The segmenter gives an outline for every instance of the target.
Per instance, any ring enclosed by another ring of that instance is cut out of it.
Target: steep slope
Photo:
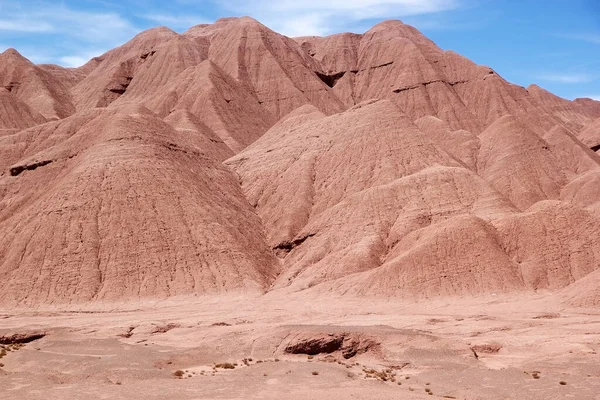
[[[458,164],[447,155],[442,153],[423,137],[415,126],[389,101],[362,104],[344,113],[325,118],[314,112],[290,118],[275,126],[250,147],[227,162],[241,177],[250,202],[258,207],[264,222],[270,229],[274,244],[293,239],[300,227],[289,229],[284,226],[297,226],[292,220],[312,213],[317,214],[341,201],[346,196],[374,186],[380,185],[427,167],[436,161],[453,166]],[[309,120],[291,129],[297,118]],[[415,155],[407,158],[405,153],[414,150]],[[298,182],[302,182],[302,188],[297,194]]]
[[[595,113],[593,109],[586,107],[580,102],[572,102],[559,97],[536,85],[530,85],[527,89],[528,93],[551,114],[559,119],[564,126],[577,132],[594,120]]]
[[[580,176],[573,180],[561,190],[561,199],[582,207],[587,207],[599,201],[600,201],[600,170],[594,169]]]
[[[200,121],[195,115],[186,110],[180,110],[172,113],[163,120],[179,131],[189,136],[196,143],[197,147],[203,150],[212,157],[220,161],[230,158],[234,154],[230,148],[207,126]]]
[[[362,35],[350,33],[342,33],[325,37],[301,37],[295,39],[302,47],[305,52],[319,62],[322,71],[319,74],[320,78],[331,87],[336,95],[343,103],[347,109],[358,103],[354,91],[354,74],[358,73],[358,56],[359,46]]]
[[[165,117],[175,110],[186,110],[193,114],[203,123],[215,132],[227,145],[235,153],[241,150],[258,138],[275,122],[254,97],[248,94],[248,90],[226,74],[218,67],[210,61],[204,61],[198,65],[188,68],[179,75],[177,80],[160,88],[157,94],[144,102],[150,109],[157,112],[161,117]]]
[[[550,149],[560,162],[563,167],[578,175],[583,174],[592,170],[596,170],[600,168],[600,157],[593,151],[587,147],[565,128],[558,125],[553,128],[544,134],[543,139],[550,145]]]
[[[595,308],[600,307],[600,270],[598,270],[580,279],[565,289],[557,293],[557,297],[561,298],[564,303],[571,306],[578,307]]]
[[[76,133],[80,128],[99,115],[103,111],[99,109],[95,109],[73,115],[64,119],[56,121],[52,121],[26,129],[20,131],[15,134],[0,138],[0,174],[6,173],[11,165],[19,160],[50,148],[66,140]]]
[[[125,93],[131,86],[140,85],[133,80],[144,81],[145,90],[154,90],[156,85],[155,80],[164,82],[165,78],[173,78],[177,75],[166,73],[173,69],[179,72],[189,66],[190,57],[175,58],[171,55],[181,53],[178,46],[170,46],[172,39],[177,39],[178,35],[170,29],[162,27],[148,30],[139,34],[129,42],[94,59],[78,70],[87,76],[72,88],[73,98],[78,111],[97,107],[106,107]],[[186,55],[191,55],[192,60],[200,60],[201,49],[195,46],[190,53],[186,51]],[[149,77],[137,78],[138,70],[153,69]],[[159,47],[162,51],[158,62],[154,64],[153,59],[157,52]],[[145,67],[151,63],[154,67]]]
[[[493,222],[500,235],[503,247],[512,259],[518,264],[526,286],[533,289],[556,289],[565,287],[600,267],[600,229],[598,217],[587,211],[559,201],[542,201],[534,205],[523,213],[504,217]]]
[[[41,115],[33,110],[26,104],[21,101],[15,96],[11,95],[8,90],[0,87],[0,130],[17,129],[23,129],[40,124],[45,122],[45,118]]]
[[[311,104],[327,114],[343,111],[343,106],[327,85],[319,79],[315,72],[320,70],[319,65],[305,53],[295,41],[272,31],[251,17],[221,19],[212,25],[192,28],[183,35],[198,39],[208,37],[210,41],[209,59],[217,65],[227,74],[252,88],[252,93],[270,114],[271,113],[277,120],[303,104]]]
[[[559,199],[561,189],[568,181],[561,163],[550,150],[550,145],[530,130],[516,118],[512,116],[505,116],[500,118],[491,125],[479,136],[481,143],[477,164],[477,172],[497,190],[506,196],[518,207],[523,210],[540,200],[553,199]]]
[[[462,130],[452,131],[447,123],[434,116],[426,116],[415,121],[415,124],[435,143],[458,160],[462,162],[470,169],[476,171],[477,158],[480,146],[480,141],[477,136],[469,132]]]
[[[578,137],[584,144],[596,151],[600,149],[600,118],[597,118],[592,122],[587,125],[579,132]]]
[[[384,21],[362,35],[340,34],[327,37],[305,37],[296,39],[305,51],[321,64],[322,71],[333,86],[333,90],[347,107],[370,98],[390,99],[414,120],[430,115],[435,116],[447,122],[452,130],[462,129],[477,134],[500,117],[512,114],[530,129],[540,135],[557,124],[578,132],[600,109],[591,102],[563,100],[534,85],[527,89],[508,83],[488,67],[480,66],[451,51],[443,51],[414,28],[397,21]]]
[[[586,115],[594,119],[600,118],[600,102],[596,100],[589,98],[576,98],[573,102],[574,105]]]
[[[86,75],[83,70],[75,68],[66,68],[53,64],[41,64],[37,66],[44,71],[52,75],[63,84],[66,88],[70,89],[86,77]]]
[[[21,55],[14,49],[9,49],[0,55],[0,87],[3,87],[29,106],[33,110],[41,114],[47,119],[60,119],[72,114],[75,110],[71,98],[67,84],[62,79],[42,68],[35,65]]]
[[[210,293],[235,290],[263,291],[277,275],[278,264],[264,241],[261,224],[239,189],[236,178],[214,159],[195,146],[189,135],[176,131],[148,111],[135,105],[102,112],[60,143],[20,160],[11,167],[11,173],[0,178],[7,185],[2,200],[10,204],[13,197],[28,194],[18,208],[0,214],[0,272],[3,277],[0,287],[0,302],[11,304],[25,304],[86,301],[99,299],[118,300],[151,296],[160,297],[189,293]]]
[[[277,279],[276,287],[291,286],[296,289],[304,289],[317,284],[381,266],[401,240],[413,231],[435,224],[455,215],[472,214],[488,219],[517,210],[474,173],[465,168],[436,146],[389,101],[378,101],[359,105],[342,114],[326,117],[314,110],[303,109],[278,124],[251,146],[226,162],[240,175],[245,193],[265,223],[269,242],[284,260],[284,273]]]
[[[494,228],[483,220],[472,215],[464,214],[414,231],[404,237],[393,249],[379,268],[350,276],[319,288],[318,292],[332,290],[346,295],[377,296],[412,299],[423,299],[441,296],[458,296],[487,294],[497,292],[512,292],[525,289],[517,263],[511,260],[503,250]]]

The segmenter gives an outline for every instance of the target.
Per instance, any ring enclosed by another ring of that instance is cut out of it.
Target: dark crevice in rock
[[[273,248],[278,257],[284,257],[288,254],[295,248],[299,246],[305,242],[309,238],[315,236],[315,234],[309,234],[297,239],[290,241],[285,241],[279,244]]]
[[[120,95],[124,94],[129,86],[129,85],[133,79],[133,77],[131,76],[126,76],[125,78],[125,82],[120,84],[118,87],[107,89],[111,92]]]
[[[171,330],[182,327],[181,326],[181,325],[173,323],[168,323],[168,324],[155,327],[152,331],[151,334],[165,333]]]
[[[137,140],[141,140],[145,139],[141,136],[139,135],[134,135],[132,136],[124,137],[108,139],[107,141],[109,142],[118,141],[124,141]]]
[[[105,86],[103,94],[98,100],[96,107],[106,107],[125,93],[129,87],[134,77],[137,67],[142,63],[138,57],[135,57],[121,63],[113,72],[107,85]]]
[[[300,354],[315,355],[323,353],[330,354],[340,349],[343,346],[344,336],[331,336],[331,337],[308,339],[300,341],[290,344],[285,348],[285,352],[291,354]]]
[[[13,344],[22,344],[29,343],[42,338],[46,336],[46,333],[25,333],[23,334],[17,334],[0,336],[0,344],[6,345]]]
[[[133,331],[134,331],[136,327],[134,326],[131,327],[130,326],[126,333],[121,334],[117,335],[124,338],[131,338],[133,335]]]
[[[169,143],[165,144],[159,144],[159,145],[164,147],[169,150],[174,152],[178,152],[190,156],[197,157],[205,159],[209,159],[211,158],[199,151],[189,150],[185,149],[174,143]]]
[[[115,93],[119,95],[123,95],[125,93],[134,77],[127,76],[126,78],[125,76],[125,82],[120,84],[118,87],[112,88],[109,89],[110,92]]]
[[[371,67],[362,69],[355,69],[348,71],[353,74],[357,74],[360,72],[376,69],[392,65],[395,62],[393,61]]]
[[[340,352],[345,359],[349,359],[359,354],[362,354],[377,347],[378,343],[369,338],[362,338],[356,335],[345,333],[339,334],[319,335],[312,338],[301,338],[287,344],[285,352],[289,354],[304,354],[313,356],[320,354],[330,354],[336,352]]]
[[[476,358],[478,359],[480,354],[496,354],[501,350],[503,346],[499,344],[483,344],[481,345],[476,345],[471,347],[471,349]]]
[[[153,51],[148,52],[141,55],[140,58],[144,60],[145,60],[149,57],[154,55],[157,52],[153,50]]]
[[[596,151],[600,150],[600,144],[594,146],[593,145],[590,149],[595,152],[598,152]]]
[[[42,161],[31,164],[25,165],[16,166],[10,169],[10,172],[11,176],[17,176],[26,170],[34,170],[38,168],[49,164],[53,162],[53,160],[44,160],[46,161]]]
[[[121,95],[125,93],[126,89],[127,88],[112,88],[114,89],[109,89],[110,92],[115,93]]]
[[[4,87],[8,92],[12,92],[14,90],[19,88],[20,87],[20,83],[18,82],[10,82],[9,84],[4,86]]]
[[[392,62],[389,62],[379,65],[369,68],[371,69],[375,69],[388,66],[393,64],[394,62],[395,61],[390,61]]]
[[[463,81],[448,82],[441,80],[434,80],[432,81],[426,82],[411,86],[402,88],[394,89],[393,92],[395,93],[399,93],[410,90],[416,89],[421,87],[425,87],[431,84],[438,83],[445,83],[451,86],[454,86],[459,84],[469,82],[465,80]]]
[[[412,90],[418,88],[423,85],[416,85],[418,86],[414,86],[403,88],[394,89],[393,92],[394,93],[400,93],[405,91]]]
[[[316,74],[322,82],[323,81],[328,87],[333,88],[341,78],[345,75],[346,71],[344,71],[332,74],[325,74],[318,72],[316,72]]]

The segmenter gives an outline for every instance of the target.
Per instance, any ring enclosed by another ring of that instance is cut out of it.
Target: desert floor
[[[22,335],[15,341],[27,341],[27,335],[45,332],[45,337],[20,345],[3,345],[9,350],[0,361],[0,399],[301,399],[416,399],[439,398],[462,399],[600,399],[600,310],[564,309],[550,296],[541,294],[519,298],[495,296],[473,299],[449,299],[415,303],[403,303],[372,299],[349,300],[300,294],[271,293],[260,297],[238,295],[182,298],[123,305],[103,304],[65,308],[26,310],[0,310],[0,336],[5,343],[13,333]],[[221,363],[237,364],[234,369],[214,368]],[[174,376],[179,369],[184,376]]]

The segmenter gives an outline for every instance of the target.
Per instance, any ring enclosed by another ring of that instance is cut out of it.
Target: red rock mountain
[[[564,100],[534,85],[525,88],[509,83],[488,67],[480,66],[451,51],[443,51],[415,29],[398,21],[381,22],[366,33],[289,39],[246,17],[225,19],[178,34],[166,28],[151,29],[77,69],[33,64],[11,49],[0,55],[0,275],[0,303],[13,306],[164,297],[196,293],[295,291],[332,292],[347,296],[384,296],[410,300],[448,296],[474,296],[501,292],[556,291],[568,305],[598,306],[600,254],[600,156],[600,103],[589,99]]]

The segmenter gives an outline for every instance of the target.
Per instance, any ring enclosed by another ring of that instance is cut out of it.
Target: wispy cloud
[[[476,20],[465,21],[455,20],[445,14],[436,13],[436,14],[404,18],[403,22],[415,27],[422,31],[463,31],[480,29],[486,25],[486,21],[480,20],[474,21]]]
[[[559,83],[569,84],[582,83],[586,83],[591,82],[597,79],[597,77],[593,75],[584,73],[543,73],[539,75],[538,74],[537,78],[544,81]]]
[[[140,15],[138,17],[157,24],[164,25],[172,29],[186,29],[196,25],[205,23],[209,23],[213,22],[201,16],[187,15],[173,15],[158,13],[152,14],[146,14]]]
[[[301,1],[293,0],[259,0],[252,2],[241,0],[224,0],[222,4],[237,13],[245,13],[253,16],[277,31],[290,36],[307,35],[321,35],[333,33],[341,28],[350,26],[364,20],[386,18],[398,18],[435,13],[452,10],[461,6],[461,0],[306,0]]]
[[[0,30],[18,32],[64,34],[91,42],[117,42],[132,35],[139,31],[126,19],[115,13],[100,13],[74,10],[62,5],[46,5],[42,3],[37,8],[25,8],[18,6],[2,9],[3,18],[0,22]]]
[[[600,94],[596,94],[598,95],[590,95],[578,96],[578,98],[588,98],[596,101],[600,101]]]
[[[589,43],[598,44],[600,45],[600,33],[578,33],[570,34],[572,33],[567,34],[562,33],[558,34],[555,34],[554,36],[563,38],[568,39],[587,42]]]
[[[27,19],[23,18],[22,19],[12,20],[0,19],[0,31],[22,32],[27,33],[32,33],[49,32],[54,30],[54,28],[51,24],[43,22],[33,25]]]
[[[35,3],[35,7],[17,2],[6,4],[0,1],[1,9],[0,30],[5,38],[26,38],[22,46],[14,46],[34,62],[53,62],[68,66],[81,65],[86,56],[90,58],[123,43],[140,31],[128,20],[115,12],[97,12],[86,10],[79,10],[68,7],[65,3],[53,4],[46,2]],[[90,48],[97,49],[92,54]]]
[[[70,67],[74,68],[79,67],[85,64],[91,58],[87,58],[81,55],[74,55],[72,56],[63,56],[59,58],[59,61],[62,66],[66,67]]]
[[[83,65],[93,58],[102,54],[104,50],[99,48],[94,50],[86,49],[80,49],[72,54],[68,54],[60,57],[58,59],[59,64],[65,67],[79,67]]]

